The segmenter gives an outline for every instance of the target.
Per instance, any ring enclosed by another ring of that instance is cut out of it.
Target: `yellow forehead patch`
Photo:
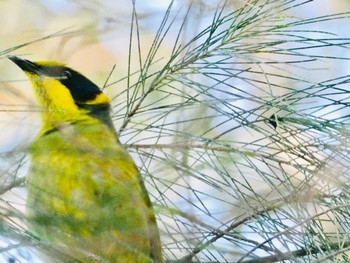
[[[54,66],[65,67],[66,65],[66,64],[58,62],[52,61],[35,61],[34,63],[40,66]]]

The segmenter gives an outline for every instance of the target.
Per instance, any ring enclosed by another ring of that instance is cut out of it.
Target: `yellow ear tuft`
[[[83,103],[85,104],[91,105],[98,104],[108,104],[112,101],[111,100],[108,96],[103,93],[101,93],[97,95],[96,96],[94,99],[86,101],[86,102]]]

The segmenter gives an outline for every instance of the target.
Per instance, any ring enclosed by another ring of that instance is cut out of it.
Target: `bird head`
[[[109,117],[110,100],[93,82],[78,72],[59,62],[47,61],[40,61],[34,62],[14,56],[8,58],[22,69],[31,80],[38,104],[44,108],[42,115],[45,122],[65,122],[78,120],[87,116],[92,116],[96,117],[108,114]],[[109,118],[105,116],[104,119]]]

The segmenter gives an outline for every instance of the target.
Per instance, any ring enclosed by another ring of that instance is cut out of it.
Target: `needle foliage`
[[[198,3],[180,7],[171,2],[159,23],[152,43],[145,52],[142,34],[142,22],[136,1],[131,15],[128,75],[118,80],[112,70],[104,88],[123,87],[113,99],[113,118],[121,140],[137,162],[156,211],[164,255],[169,262],[275,262],[286,260],[293,262],[347,262],[350,247],[349,134],[349,75],[341,71],[333,72],[332,67],[348,61],[349,38],[340,37],[325,28],[328,23],[349,22],[350,13],[328,14],[322,16],[302,18],[294,14],[314,2],[306,0],[250,0],[237,3],[223,2],[201,14],[207,18],[195,28]],[[16,254],[11,246],[37,246],[41,244],[13,222],[2,219],[3,236],[14,241],[3,252]],[[2,194],[16,186],[16,168],[2,177],[10,178]],[[7,207],[2,218],[13,218],[13,209]],[[169,53],[160,52],[164,46],[170,46]]]

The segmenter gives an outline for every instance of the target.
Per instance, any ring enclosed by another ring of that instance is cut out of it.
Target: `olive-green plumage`
[[[71,260],[63,259],[58,256],[55,261],[67,262],[162,262],[159,235],[152,207],[140,175],[132,159],[120,144],[109,116],[109,100],[96,85],[79,73],[59,63],[53,62],[33,62],[15,57],[10,57],[31,79],[38,103],[43,108],[42,117],[42,130],[29,149],[32,162],[26,185],[28,190],[27,211],[27,218],[30,229],[40,238],[71,258]]]

